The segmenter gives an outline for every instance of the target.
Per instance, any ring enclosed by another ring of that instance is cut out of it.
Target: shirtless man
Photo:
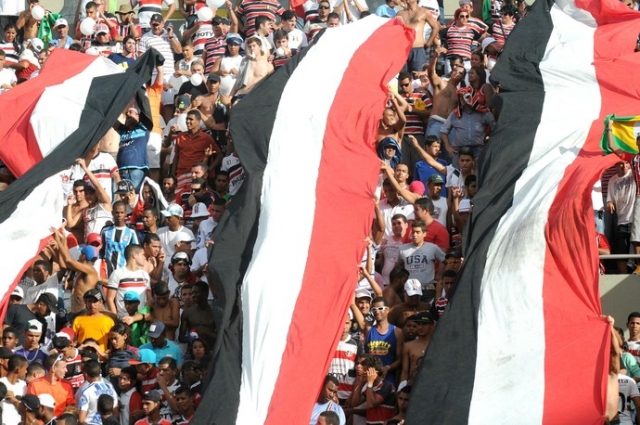
[[[422,71],[423,66],[427,61],[425,47],[428,48],[432,45],[438,33],[439,25],[428,10],[418,5],[418,0],[406,0],[406,9],[397,13],[397,17],[403,20],[405,24],[414,29],[416,34],[412,48],[407,61],[403,69],[409,73]],[[432,29],[429,39],[425,43],[424,36],[424,31],[425,23],[429,25]]]
[[[84,298],[84,294],[91,289],[95,288],[98,282],[99,278],[93,264],[97,257],[97,251],[93,246],[89,245],[82,248],[80,257],[77,261],[72,258],[68,249],[67,240],[61,231],[51,228],[58,249],[61,268],[65,268],[76,272],[73,282],[67,281],[67,286],[71,286],[72,290],[71,295],[71,313],[80,313],[85,307]]]
[[[83,212],[88,206],[85,196],[87,185],[83,180],[76,180],[73,184],[73,193],[67,198],[67,206],[65,211],[66,225],[66,229],[73,234],[77,241],[81,241],[85,240],[83,223],[78,218],[82,216]],[[71,227],[69,224],[70,219],[76,216],[75,225]]]
[[[150,307],[151,311],[149,321],[159,321],[165,323],[165,329],[164,331],[166,339],[173,340],[175,336],[175,332],[180,323],[179,300],[176,298],[171,297],[168,284],[163,281],[158,281],[153,287],[153,300]]]
[[[224,117],[226,110],[222,105],[229,107],[231,102],[229,97],[219,94],[220,82],[220,76],[213,72],[209,74],[207,81],[207,86],[209,93],[206,95],[196,97],[190,105],[191,109],[196,108],[200,111],[204,124],[211,130],[225,131],[227,125]]]
[[[209,292],[208,284],[202,281],[198,281],[193,285],[192,294],[194,305],[188,308],[183,311],[180,325],[179,338],[179,342],[185,343],[189,342],[189,334],[190,330],[195,329],[201,339],[202,338],[208,343],[209,347],[213,347],[217,336],[217,330],[212,311],[207,300]]]
[[[407,385],[411,385],[416,374],[419,361],[425,354],[432,334],[434,322],[430,318],[428,312],[422,312],[410,317],[413,322],[417,324],[417,333],[418,337],[414,340],[407,342],[403,348],[402,373],[401,372],[400,382],[407,381]]]
[[[433,90],[433,104],[430,116],[428,122],[425,136],[436,136],[440,141],[440,130],[449,115],[456,107],[458,103],[457,88],[458,84],[464,79],[466,73],[463,62],[459,60],[452,61],[452,70],[449,82],[445,81],[438,76],[436,72],[436,65],[439,54],[447,52],[442,48],[436,48],[428,68],[428,74]]]
[[[240,65],[240,71],[238,81],[231,93],[232,98],[239,99],[243,97],[260,81],[274,71],[273,64],[268,61],[268,56],[262,50],[262,41],[256,37],[250,37],[246,42],[247,55]]]
[[[39,21],[32,16],[31,11],[35,6],[39,6],[39,0],[29,0],[29,9],[24,11],[20,12],[16,25],[18,29],[24,28],[24,32],[23,39],[28,40],[33,38],[37,38],[38,29],[39,25]],[[45,10],[45,14],[47,13]]]
[[[379,122],[378,133],[376,140],[377,143],[387,137],[391,137],[400,143],[404,135],[404,130],[406,123],[406,118],[404,113],[408,106],[407,102],[403,97],[389,89],[388,97],[393,106],[385,108],[382,118]]]

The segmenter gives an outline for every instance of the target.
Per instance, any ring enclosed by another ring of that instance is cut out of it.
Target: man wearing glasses
[[[401,370],[402,354],[404,342],[403,330],[389,323],[388,319],[389,309],[387,300],[383,297],[377,297],[372,300],[371,309],[376,323],[368,332],[365,344],[365,349],[368,354],[378,357],[382,361],[383,367],[382,377],[391,383],[395,382],[395,374],[396,370]]]
[[[398,18],[402,19],[404,23],[415,30],[415,39],[408,59],[403,70],[410,72],[408,73],[422,71],[423,67],[427,62],[425,48],[431,47],[438,33],[439,25],[430,13],[425,8],[419,7],[417,0],[407,0],[407,5],[405,9],[397,14]],[[424,36],[425,24],[428,24],[432,30],[429,39],[425,41]]]
[[[304,29],[304,32],[308,40],[312,40],[318,32],[327,27],[328,18],[331,10],[331,6],[329,0],[321,0],[319,3],[317,11],[318,11],[318,16],[311,20],[306,22]]]

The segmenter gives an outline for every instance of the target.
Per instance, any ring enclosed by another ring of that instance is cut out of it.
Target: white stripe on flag
[[[60,175],[54,175],[45,180],[30,193],[27,198],[20,202],[11,217],[0,224],[0,235],[4,235],[2,240],[11,242],[0,244],[0,256],[3,260],[2,272],[0,276],[0,294],[6,294],[11,285],[20,274],[22,269],[26,263],[39,254],[39,242],[49,236],[51,227],[59,228],[62,221],[62,213],[64,206],[64,199]]]
[[[355,24],[326,31],[289,78],[281,97],[272,133],[267,163],[264,173],[261,210],[258,233],[252,259],[244,279],[242,291],[243,323],[243,364],[237,424],[261,424],[265,422],[284,352],[305,270],[315,216],[316,186],[321,158],[326,121],[337,90],[354,53],[378,28],[387,23],[386,19],[372,16]],[[305,98],[310,81],[322,87],[314,93],[312,100]],[[331,57],[331,68],[318,66]]]
[[[43,92],[31,114],[30,123],[34,131],[41,152],[44,157],[71,134],[79,128],[82,114],[86,102],[92,79],[96,77],[125,72],[124,69],[105,57],[100,56],[81,72],[60,84],[47,87]]]
[[[542,423],[545,385],[545,324],[543,306],[543,292],[546,244],[544,233],[550,208],[565,170],[575,159],[585,142],[593,120],[597,119],[600,111],[601,98],[593,64],[593,50],[596,25],[593,19],[587,24],[586,12],[576,9],[564,1],[550,9],[554,25],[541,67],[545,93],[541,121],[536,134],[529,163],[516,185],[513,205],[500,222],[488,252],[482,281],[478,321],[478,355],[469,418],[469,424],[506,423],[523,422],[522,414],[526,411],[527,423]]]

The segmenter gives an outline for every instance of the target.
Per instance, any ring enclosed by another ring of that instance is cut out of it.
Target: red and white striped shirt
[[[244,17],[244,24],[246,36],[248,37],[252,36],[255,32],[254,24],[255,20],[258,16],[266,16],[275,21],[276,19],[276,15],[281,15],[286,11],[277,0],[244,0],[236,9],[236,13]]]
[[[206,53],[205,74],[209,74],[217,59],[225,55],[226,47],[226,40],[225,36],[220,36],[222,37],[212,38],[205,42],[204,46],[204,50]]]
[[[338,392],[338,399],[345,400],[350,397],[353,390],[355,379],[355,367],[357,358],[363,351],[362,347],[359,342],[351,338],[351,336],[347,336],[347,339],[339,342],[330,365],[328,373],[336,377],[339,381]]]
[[[414,113],[405,112],[406,122],[404,134],[408,135],[413,134],[419,134],[423,135],[425,131],[424,123],[421,117]],[[431,100],[426,93],[414,92],[410,94],[402,94],[403,98],[415,109],[420,110],[425,110],[432,106]]]
[[[448,56],[456,54],[466,59],[471,59],[472,44],[475,38],[475,34],[471,27],[468,26],[460,27],[453,25],[447,29],[447,54]]]
[[[492,29],[492,34],[496,41],[504,45],[507,40],[509,35],[515,26],[515,23],[507,24],[503,24],[500,22],[493,24]]]

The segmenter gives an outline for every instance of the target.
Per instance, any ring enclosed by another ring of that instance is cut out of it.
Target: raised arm
[[[233,5],[231,1],[227,0],[226,5],[228,9],[229,18],[231,22],[230,28],[230,32],[233,33],[237,33],[239,30],[239,20],[234,10],[233,9]]]
[[[427,164],[434,168],[438,172],[446,175],[446,166],[445,166],[439,162],[422,148],[417,140],[414,136],[410,135],[408,136],[411,141],[413,145]]]
[[[405,188],[401,187],[395,178],[393,169],[387,164],[383,162],[382,167],[386,174],[390,182],[399,195],[403,198],[408,202],[412,204],[418,199],[422,197],[421,195],[415,194],[411,192]],[[412,136],[408,136],[414,139],[416,139]]]
[[[379,285],[371,275],[365,268],[364,266],[360,266],[362,275],[368,282],[373,290],[375,297],[381,297],[382,295],[382,289]]]
[[[380,245],[382,241],[385,232],[386,226],[384,219],[379,206],[379,201],[377,197],[374,197],[374,210],[376,217],[376,221],[374,225],[373,240],[376,245]]]
[[[88,168],[84,159],[79,157],[76,162],[83,170],[89,179],[96,191],[98,197],[98,201],[107,211],[111,211],[111,200],[105,190],[104,190],[95,176]]]
[[[430,81],[430,83],[434,89],[434,97],[442,88],[443,83],[442,79],[438,76],[436,71],[436,67],[438,56],[443,53],[447,50],[441,47],[437,47],[435,50],[427,69],[428,73],[428,77]]]
[[[398,133],[399,143],[403,138],[406,124],[407,120],[406,121],[405,111],[408,111],[411,107],[402,96],[394,92],[389,92],[392,93],[391,101],[398,117],[398,121],[394,125]]]
[[[609,147],[614,153],[620,157],[623,157],[626,152],[621,149],[615,145],[612,134],[612,127],[613,121],[610,119],[607,124],[607,128],[606,130]]]

